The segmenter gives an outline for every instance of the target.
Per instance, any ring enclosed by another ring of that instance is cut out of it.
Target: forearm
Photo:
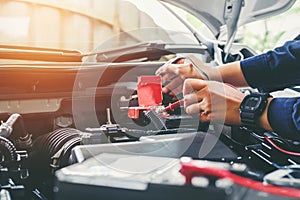
[[[248,86],[248,84],[245,78],[241,69],[240,62],[236,61],[238,62],[234,62],[222,65],[217,67],[217,72],[219,73],[209,74],[211,80],[221,81],[222,82],[231,84],[238,87],[244,87]]]

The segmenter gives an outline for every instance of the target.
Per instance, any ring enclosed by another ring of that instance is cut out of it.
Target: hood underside
[[[297,0],[208,0],[161,0],[174,5],[186,10],[200,19],[210,28],[214,35],[218,35],[220,32],[220,27],[227,25],[228,32],[233,32],[236,30],[229,30],[232,29],[236,29],[237,27],[245,24],[251,22],[282,13],[291,7]]]

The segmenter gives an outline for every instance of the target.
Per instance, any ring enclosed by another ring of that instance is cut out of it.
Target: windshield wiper
[[[7,45],[0,45],[0,58],[3,59],[25,60],[43,61],[58,62],[80,62],[83,60],[82,59],[85,55],[80,52],[81,51],[73,50],[68,50],[51,48],[31,47],[27,46]]]
[[[93,54],[97,54],[96,58],[98,62],[121,62],[135,60],[140,59],[144,59],[148,61],[160,59],[162,56],[171,54],[182,53],[203,53],[207,50],[206,46],[195,44],[196,45],[190,44],[170,44],[159,42],[146,42],[144,43],[140,43],[132,45],[125,46],[104,51],[99,51]]]

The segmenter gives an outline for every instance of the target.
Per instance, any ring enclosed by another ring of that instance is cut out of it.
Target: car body
[[[166,130],[149,125],[144,120],[133,120],[128,117],[128,108],[136,105],[137,76],[154,75],[155,71],[167,61],[177,56],[185,56],[192,54],[207,64],[213,66],[244,59],[256,55],[255,51],[246,45],[237,42],[238,28],[253,21],[280,14],[288,9],[297,1],[293,0],[189,0],[137,1],[133,0],[99,1],[64,1],[6,0],[1,3],[0,26],[0,118],[3,122],[0,129],[1,141],[1,199],[6,196],[13,199],[69,199],[96,198],[102,193],[106,199],[125,198],[165,198],[163,191],[173,191],[175,195],[165,196],[180,199],[184,193],[190,199],[195,198],[195,194],[218,199],[241,198],[246,192],[237,193],[241,186],[229,185],[214,188],[207,185],[198,190],[193,187],[186,187],[172,179],[169,185],[176,185],[175,189],[157,179],[140,180],[138,176],[122,179],[128,175],[109,171],[105,164],[101,169],[108,170],[108,174],[87,174],[95,160],[79,165],[92,157],[104,160],[109,163],[113,158],[117,162],[124,157],[115,154],[142,155],[142,161],[153,163],[157,159],[163,157],[171,160],[158,159],[158,163],[172,162],[183,156],[190,156],[195,159],[217,161],[216,165],[223,167],[219,162],[228,163],[224,168],[234,171],[232,163],[241,163],[248,168],[243,176],[250,176],[260,180],[263,175],[275,171],[277,165],[284,166],[290,163],[297,165],[299,158],[282,155],[274,149],[263,149],[264,142],[259,134],[245,128],[227,127],[215,127],[210,124],[203,124],[184,113],[183,109],[175,110],[163,123],[167,124]],[[205,32],[198,31],[185,17],[187,13],[203,22]],[[266,199],[281,198],[273,194],[262,196],[257,192],[250,191],[247,198]],[[165,95],[163,103],[166,106],[173,101]],[[207,132],[213,131],[217,136],[208,140]],[[288,89],[289,95],[298,95],[297,89]],[[141,183],[150,183],[150,191],[138,192],[148,187]],[[299,175],[296,173],[296,180],[292,183],[299,187]],[[173,176],[181,180],[178,174],[168,175],[168,180]],[[236,132],[245,133],[246,137],[240,138]],[[96,179],[100,185],[90,183]],[[233,193],[228,192],[229,188],[235,188]],[[297,149],[299,143],[291,142]],[[153,156],[153,162],[145,156]],[[130,188],[138,188],[132,194]],[[154,195],[157,191],[162,192],[159,196]],[[206,141],[212,142],[211,146],[207,146]],[[155,152],[160,145],[165,147]],[[154,114],[152,121],[159,117]],[[268,180],[272,184],[278,180]],[[76,174],[81,167],[85,169]],[[105,155],[100,153],[112,153]]]

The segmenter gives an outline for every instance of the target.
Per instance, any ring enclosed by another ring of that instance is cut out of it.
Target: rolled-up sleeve
[[[241,61],[241,68],[245,78],[248,83],[251,87],[257,88],[261,88],[266,91],[271,91],[285,88],[291,86],[299,85],[300,81],[300,40],[294,40],[285,43],[284,45],[266,53],[246,59]]]
[[[299,141],[300,135],[300,97],[295,97],[293,98],[274,98],[271,102],[268,109],[268,120],[273,130],[282,136],[285,137],[292,139],[298,139]]]
[[[241,61],[241,68],[244,76],[248,84],[252,87],[265,91],[271,92],[293,86],[300,86],[300,34],[295,40],[286,42],[284,45],[273,50]],[[300,136],[300,97],[294,97],[292,98],[274,98],[271,102],[268,109],[268,120],[273,130],[284,137],[286,137],[299,140]]]

